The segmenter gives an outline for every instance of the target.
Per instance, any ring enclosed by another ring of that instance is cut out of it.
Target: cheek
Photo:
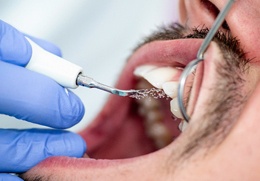
[[[252,3],[248,3],[247,1],[239,1],[234,6],[233,10],[229,13],[228,23],[230,27],[232,33],[234,37],[236,37],[240,40],[241,44],[241,47],[245,50],[247,58],[252,59],[252,63],[253,62],[257,64],[254,64],[260,66],[260,50],[259,52],[260,44],[260,40],[259,42],[260,36],[260,2],[256,1]]]
[[[185,23],[186,18],[187,20],[187,10],[186,9],[184,0],[179,0],[179,22],[184,25]]]
[[[260,36],[260,31],[259,33],[260,27],[260,21],[258,20],[249,22],[245,21],[238,21],[238,27],[233,34],[235,36],[233,37],[238,37],[238,38],[241,43],[241,48],[243,48],[246,54],[246,56],[249,60],[250,58],[252,62],[257,63],[260,67],[260,50],[259,52],[260,44],[260,40],[259,42]]]
[[[199,26],[203,26],[210,27],[212,24],[215,18],[209,13],[209,11],[202,7],[200,0],[192,0],[194,1],[188,0],[180,0],[179,3],[180,21],[181,24],[186,25],[192,28],[195,27]]]
[[[260,79],[260,66],[256,65],[254,64],[256,63],[250,63],[249,68],[246,69],[246,73],[245,74],[244,73],[242,77],[244,80],[241,95],[243,95],[246,100],[250,97],[255,90],[258,85],[259,85]]]

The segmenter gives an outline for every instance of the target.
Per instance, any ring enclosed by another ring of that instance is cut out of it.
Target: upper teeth
[[[147,66],[142,66],[136,69],[134,73],[136,75],[144,78],[151,83],[154,87],[158,88],[162,88],[162,85],[166,82],[167,82],[171,81],[178,72],[178,69],[170,67],[157,67],[149,65],[145,65]]]
[[[183,119],[183,117],[180,111],[177,98],[173,98],[170,103],[171,111],[176,117]]]
[[[134,74],[137,76],[142,77],[148,72],[152,70],[158,68],[156,66],[152,65],[142,65],[144,66],[140,66],[135,69]]]
[[[182,131],[184,131],[188,125],[188,123],[184,120],[183,119],[179,125],[179,129]]]
[[[172,98],[178,97],[177,96],[177,94],[178,82],[170,81],[172,82],[166,82],[162,84],[162,88],[167,95]]]
[[[183,119],[182,115],[179,109],[177,98],[176,99],[177,95],[178,81],[174,80],[174,77],[176,80],[176,75],[180,73],[180,70],[176,68],[170,67],[157,67],[153,65],[142,65],[144,66],[140,66],[135,69],[134,74],[139,77],[141,77],[145,79],[151,84],[155,87],[158,88],[163,89],[163,90],[167,95],[173,99],[170,104],[171,110],[172,113],[177,117]]]

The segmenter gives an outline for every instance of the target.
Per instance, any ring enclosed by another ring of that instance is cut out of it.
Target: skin
[[[258,170],[260,163],[259,141],[260,133],[258,129],[259,124],[260,94],[259,78],[260,74],[260,59],[258,35],[260,16],[260,1],[256,0],[247,1],[237,0],[232,7],[226,19],[229,29],[224,27],[220,30],[225,33],[229,33],[239,41],[222,43],[224,38],[217,38],[210,45],[204,56],[204,70],[203,79],[194,113],[186,130],[170,145],[154,153],[138,158],[113,161],[106,160],[97,161],[90,159],[75,160],[71,161],[66,158],[48,159],[23,175],[27,180],[67,180],[72,174],[74,179],[85,180],[141,180],[183,180],[260,180],[260,174]],[[176,56],[186,54],[192,54],[191,57],[195,58],[197,50],[202,41],[196,39],[193,44],[185,43],[188,35],[194,33],[188,28],[198,27],[199,32],[203,26],[210,28],[215,18],[215,14],[203,4],[201,0],[180,0],[180,23],[189,29],[184,31],[182,36],[185,40],[174,41],[170,44]],[[139,46],[129,60],[127,71],[132,71],[137,66],[147,62],[136,61],[142,52],[155,44],[150,43]],[[168,41],[158,41],[158,39],[169,39],[165,34],[160,37],[148,39],[147,42],[156,41],[162,48]],[[223,8],[228,0],[210,0],[219,9]],[[202,32],[192,37],[204,37]],[[167,65],[167,55],[163,58]],[[237,47],[232,50],[226,47]],[[188,47],[188,52],[182,47]],[[122,88],[129,88],[125,84]],[[165,64],[158,61],[157,64]],[[86,136],[82,135],[88,142]],[[122,73],[122,77],[127,76]]]

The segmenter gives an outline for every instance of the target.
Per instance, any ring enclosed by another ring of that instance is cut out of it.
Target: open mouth
[[[48,175],[54,180],[105,180],[140,180],[167,180],[161,177],[164,173],[168,173],[167,165],[172,157],[174,148],[179,146],[186,134],[185,129],[189,129],[187,124],[183,119],[179,110],[176,95],[178,81],[183,70],[190,62],[196,58],[198,50],[203,42],[204,35],[202,31],[203,35],[193,36],[184,36],[186,39],[169,39],[167,33],[165,39],[158,38],[139,47],[129,59],[115,87],[122,90],[135,89],[146,89],[157,88],[162,89],[169,96],[163,99],[150,97],[139,99],[135,99],[128,97],[122,97],[111,95],[102,110],[88,127],[79,133],[87,141],[87,152],[84,158],[56,157],[50,157],[39,164],[24,174],[24,178],[31,175]],[[195,118],[201,115],[200,110],[207,101],[205,97],[214,97],[214,92],[212,90],[213,81],[216,77],[217,68],[214,62],[221,62],[223,59],[223,54],[209,47],[207,51],[210,52],[203,62],[203,67],[196,76],[193,83],[194,88],[191,93],[191,98],[188,102],[190,105]],[[202,1],[207,8],[213,10],[218,14],[218,10],[214,7],[210,6],[207,1]],[[143,173],[152,173],[153,178],[149,177],[150,174],[143,175]],[[229,28],[225,28],[224,23],[223,28],[228,30]]]
[[[138,49],[130,58],[120,78],[116,87],[120,89],[147,89],[156,88],[163,89],[169,98],[157,99],[150,97],[139,99],[124,98],[111,95],[105,106],[101,112],[91,125],[80,133],[88,143],[88,149],[87,153],[90,158],[103,159],[119,159],[130,158],[154,152],[163,148],[174,141],[180,134],[185,125],[181,124],[182,120],[181,114],[179,110],[176,96],[178,81],[183,68],[192,60],[196,57],[196,54],[202,40],[198,39],[187,39],[183,40],[156,41],[147,44]],[[190,50],[186,50],[190,45]]]
[[[118,81],[116,87],[120,89],[147,89],[155,87],[164,89],[169,98],[160,99],[146,98],[138,100],[139,99],[128,98],[111,95],[101,112],[91,124],[79,134],[87,141],[88,149],[85,158],[53,157],[48,158],[26,173],[25,175],[35,172],[40,172],[45,173],[52,170],[64,169],[78,174],[79,170],[84,170],[84,175],[97,175],[104,174],[112,169],[114,173],[118,173],[118,167],[122,172],[135,172],[136,168],[145,171],[147,164],[158,162],[163,163],[170,153],[169,147],[174,146],[176,138],[181,136],[181,130],[185,128],[177,105],[176,92],[178,81],[183,68],[191,61],[196,58],[197,52],[203,40],[201,39],[178,39],[174,40],[153,41],[142,46],[130,57]],[[62,172],[56,173],[57,179]]]

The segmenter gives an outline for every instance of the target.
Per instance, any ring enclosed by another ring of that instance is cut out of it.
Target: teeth
[[[171,80],[177,73],[178,72],[177,69],[170,67],[162,67],[155,69],[148,72],[144,75],[144,78],[148,81],[154,86],[157,88],[162,88],[162,84],[166,82]]]
[[[158,88],[162,88],[162,84],[166,82],[171,81],[178,72],[178,69],[170,67],[157,67],[149,65],[144,65],[146,66],[141,66],[136,69],[134,73],[137,76],[143,77],[144,78],[155,87]]]
[[[187,122],[183,120],[184,121],[181,121],[180,125],[179,123],[179,128],[182,132],[187,128],[188,124]]]
[[[172,98],[178,97],[177,96],[177,94],[178,82],[166,82],[162,84],[162,88],[167,95]]]
[[[134,71],[134,75],[138,77],[144,77],[145,74],[150,71],[157,68],[156,66],[152,65],[145,65],[137,67]]]
[[[160,107],[160,105],[158,101],[154,99],[145,98],[143,99],[137,100],[137,101],[140,106],[138,111],[140,115],[144,116],[146,115],[150,115],[146,113],[150,113],[150,112],[152,113],[159,109]]]
[[[184,119],[179,108],[177,97],[178,82],[172,80],[176,77],[180,70],[176,68],[170,67],[157,67],[153,65],[145,65],[136,68],[134,72],[135,76],[140,77],[144,79],[140,79],[141,83],[138,87],[139,89],[144,87],[148,87],[149,82],[153,86],[157,88],[162,89],[165,93],[167,95],[172,99],[170,103],[170,109],[174,116],[180,119]],[[169,144],[169,139],[168,132],[170,132],[163,129],[167,128],[162,126],[159,120],[164,119],[158,108],[158,101],[151,101],[151,99],[143,99],[138,102],[140,106],[139,111],[140,115],[144,116],[146,121],[146,127],[147,133],[158,145],[156,146],[161,147],[162,145],[166,146],[165,140]],[[184,131],[188,124],[186,121],[182,120],[179,126],[180,131]],[[164,137],[163,142],[159,141]],[[144,80],[145,78],[147,82]]]
[[[163,148],[164,147],[169,144],[172,140],[172,136],[170,131],[163,122],[164,118],[164,116],[161,110],[161,102],[155,99],[144,98],[137,101],[139,105],[139,113],[143,118],[144,116],[144,124],[146,135],[153,140],[157,149]]]
[[[175,116],[181,119],[183,119],[183,117],[179,108],[178,102],[177,98],[173,98],[175,99],[172,99],[170,103],[171,111]]]
[[[173,140],[169,130],[167,128],[163,123],[158,122],[153,124],[152,125],[151,123],[147,129],[147,133],[146,134],[153,139],[155,144],[158,149],[162,148],[166,146],[170,143],[173,141],[171,140]]]

